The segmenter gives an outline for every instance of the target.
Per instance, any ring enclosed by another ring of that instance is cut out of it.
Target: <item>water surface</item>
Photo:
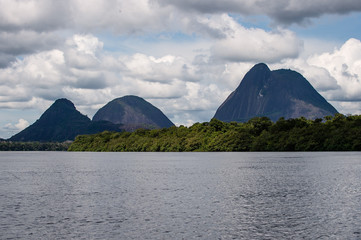
[[[361,239],[361,153],[79,153],[57,152],[0,152],[0,239],[267,239]]]

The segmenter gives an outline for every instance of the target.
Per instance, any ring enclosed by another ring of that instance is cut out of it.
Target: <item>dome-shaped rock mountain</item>
[[[93,118],[93,121],[98,121],[102,120],[111,122],[117,124],[123,124],[122,128],[128,130],[133,130],[139,128],[146,128],[150,129],[163,128],[167,128],[175,125],[160,111],[160,110],[142,98],[135,96],[130,95],[115,99],[108,103],[103,107],[97,111]]]
[[[53,141],[62,142],[68,140],[73,140],[77,135],[86,134],[90,134],[105,131],[103,130],[116,131],[121,131],[120,126],[107,122],[98,122],[94,123],[86,116],[82,114],[77,110],[72,102],[67,99],[63,98],[55,101],[41,116],[36,122],[10,138],[11,141],[30,141],[53,142]]]
[[[303,117],[310,119],[321,118],[328,115],[334,115],[338,111],[322,97],[302,75],[295,71],[282,69],[280,70],[271,71],[266,64],[261,63],[254,66],[244,77],[237,89],[229,95],[229,96],[218,109],[214,117],[219,120],[227,122],[233,121],[244,122],[254,117],[264,116],[270,118],[273,122],[284,116],[285,119]]]

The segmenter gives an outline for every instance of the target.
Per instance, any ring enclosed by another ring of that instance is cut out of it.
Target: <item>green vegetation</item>
[[[61,143],[55,142],[24,142],[4,141],[0,141],[0,151],[67,151],[71,143],[72,142],[65,142]]]
[[[361,115],[355,116],[345,116],[337,113],[334,117],[328,116],[323,119],[307,120],[306,118],[288,119],[281,118],[275,123],[268,118],[264,117],[253,118],[246,123],[238,123],[236,122],[226,123],[213,118],[209,123],[197,123],[189,127],[180,126],[154,130],[148,130],[140,129],[133,132],[111,132],[107,131],[92,135],[84,135],[78,136],[69,148],[69,151],[159,151],[163,152],[202,151],[361,151]]]

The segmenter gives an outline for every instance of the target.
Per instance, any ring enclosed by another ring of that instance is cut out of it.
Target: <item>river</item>
[[[60,152],[0,152],[0,239],[361,239],[361,154],[357,152],[289,153],[94,153]]]

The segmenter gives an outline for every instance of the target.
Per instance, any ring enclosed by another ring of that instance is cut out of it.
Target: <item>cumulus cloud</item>
[[[4,126],[4,130],[5,129],[12,131],[20,131],[24,129],[29,126],[29,125],[28,121],[27,121],[23,119],[19,119],[17,123],[14,124],[10,123],[9,123]]]
[[[164,16],[170,14],[166,7],[161,8],[155,2],[146,0],[130,1],[106,0],[108,1],[98,0],[91,0],[84,4],[84,1],[78,0],[50,1],[52,0],[30,0],[24,1],[0,0],[0,30],[6,31],[31,30],[42,32],[51,31],[58,29],[77,28],[89,30],[102,29],[108,29],[120,33],[146,32],[150,30],[158,29],[165,25]]]
[[[71,29],[83,32],[108,30],[120,35],[138,34],[168,31],[182,31],[188,33],[196,33],[197,17],[216,14],[233,13],[245,16],[254,15],[252,16],[266,15],[281,24],[300,23],[312,17],[317,17],[327,14],[343,14],[356,11],[361,11],[361,2],[354,0],[307,1],[285,0],[281,1],[249,0],[240,1],[232,0],[221,1],[217,0],[204,0],[194,1],[188,0],[180,1],[158,0],[148,0],[128,1],[110,0],[106,1],[98,0],[87,1],[87,4],[79,0],[52,1],[48,0],[30,0],[24,1],[0,0],[0,31],[15,34],[21,31],[43,33]],[[207,33],[216,37],[223,32],[217,31]],[[215,30],[209,27],[209,31]]]
[[[301,57],[296,59],[288,59],[284,61],[269,65],[273,69],[291,69],[298,72],[304,76],[311,84],[316,90],[320,92],[324,95],[327,94],[327,98],[329,93],[335,90],[339,90],[340,88],[335,78],[331,75],[327,69],[313,65],[308,62],[309,57],[302,58]]]
[[[7,122],[5,121],[6,124],[0,126],[0,133],[2,138],[8,138],[29,126],[29,122],[26,120],[21,118],[16,121],[12,122]]]
[[[79,35],[77,34],[70,38],[66,42],[66,47],[64,51],[65,53],[65,60],[69,66],[73,68],[82,69],[91,68],[96,69],[98,66],[100,61],[97,56],[101,51],[103,47],[103,43],[97,38],[90,34],[84,35]]]
[[[185,59],[179,56],[168,55],[158,58],[152,56],[148,56],[144,54],[137,53],[131,56],[124,56],[120,58],[121,62],[125,65],[123,70],[127,75],[137,79],[142,79],[146,81],[153,82],[161,82],[165,83],[170,82],[181,79],[186,80],[192,80],[196,81],[195,70],[193,66]]]
[[[51,31],[59,28],[65,26],[68,22],[70,10],[68,6],[69,1],[60,1],[38,0],[17,1],[9,0],[0,0],[0,30],[7,31],[30,30],[34,30],[40,32],[47,31]]]
[[[62,80],[61,76],[59,74],[59,67],[61,67],[63,63],[63,56],[61,51],[57,50],[52,50],[28,56],[22,60],[18,60],[8,67],[9,68],[0,69],[0,76],[1,92],[0,101],[11,106],[10,102],[27,101],[31,100],[32,96],[40,95],[48,90],[58,91],[58,87]]]
[[[43,112],[55,99],[65,97],[73,101],[79,110],[91,117],[95,111],[114,98],[132,94],[145,98],[163,111],[178,124],[188,124],[197,121],[207,121],[213,115],[214,111],[230,91],[229,87],[239,83],[236,72],[242,72],[241,63],[230,63],[226,65],[212,62],[209,54],[188,58],[182,56],[169,54],[157,57],[140,53],[125,55],[113,55],[103,50],[103,43],[96,37],[92,35],[80,35],[76,34],[66,40],[62,48],[34,53],[17,60],[9,66],[0,70],[0,108],[22,109],[27,108],[41,108]]]
[[[0,67],[7,67],[10,63],[15,61],[17,56],[21,56],[39,52],[56,48],[61,43],[60,38],[53,33],[42,32],[40,33],[34,31],[23,30],[15,32],[0,32]]]
[[[16,57],[10,54],[2,53],[0,51],[0,68],[2,68],[6,67],[12,62],[16,61]]]
[[[317,17],[327,14],[344,14],[356,11],[361,11],[361,2],[354,0],[348,0],[340,1],[336,0],[322,1],[317,1],[307,0],[305,1],[289,0],[285,2],[279,1],[273,1],[278,4],[271,5],[273,6],[267,11],[267,1],[263,0],[263,9],[267,14],[278,22],[286,24],[295,23],[301,23],[310,18]]]
[[[306,1],[288,0],[279,1],[259,0],[246,0],[242,1],[232,0],[226,0],[222,1],[216,0],[200,0],[196,1],[190,0],[177,1],[165,0],[158,0],[159,3],[163,5],[171,6],[184,11],[192,11],[199,12],[204,14],[209,13],[221,13],[226,12],[237,13],[243,15],[266,15],[274,20],[275,22],[283,24],[302,23],[307,19],[321,16],[327,14],[343,14],[361,10],[361,3],[356,0],[350,0],[340,1],[336,0],[322,1],[304,0]]]
[[[303,22],[307,19],[321,16],[325,14],[343,14],[361,10],[361,3],[356,0],[343,0],[316,1],[308,0],[303,1],[291,0],[276,1],[256,0],[246,0],[242,1],[232,0],[200,0],[196,1],[188,0],[179,1],[161,0],[148,0],[128,1],[110,0],[106,1],[98,0],[87,1],[86,5],[82,0],[67,0],[61,1],[39,0],[16,1],[10,0],[0,0],[0,31],[8,31],[31,30],[39,32],[53,31],[55,29],[63,29],[76,28],[86,30],[107,29],[122,34],[142,33],[152,31],[162,31],[178,24],[185,24],[200,13],[205,14],[225,13],[229,12],[244,15],[267,15],[275,21],[282,24],[299,23]]]
[[[23,119],[19,119],[18,123],[15,124],[15,126],[18,130],[22,130],[29,126],[29,125],[28,121],[27,121]]]
[[[15,60],[16,56],[35,53],[60,47],[60,43],[63,39],[64,32],[69,31],[89,32],[94,31],[115,33],[120,36],[147,34],[158,34],[164,32],[180,32],[191,35],[195,34],[205,38],[213,38],[218,40],[213,49],[216,55],[224,59],[236,61],[266,61],[273,62],[279,59],[297,56],[300,47],[300,43],[292,32],[282,29],[276,29],[268,32],[261,29],[248,29],[240,25],[230,17],[223,14],[231,12],[243,15],[267,15],[279,22],[298,22],[308,18],[328,13],[344,13],[361,10],[361,4],[356,1],[304,1],[286,0],[282,1],[248,0],[240,2],[233,0],[218,1],[218,0],[196,1],[140,0],[135,2],[128,1],[110,0],[106,1],[96,0],[89,1],[85,4],[79,0],[67,0],[54,2],[49,0],[32,0],[22,1],[0,0],[0,67],[5,67]],[[79,65],[88,63],[89,58],[79,56]]]
[[[75,25],[81,28],[90,29],[98,28],[103,29],[105,28],[110,30],[119,34],[134,34],[145,33],[153,31],[162,31],[168,23],[171,13],[170,9],[166,7],[160,7],[156,2],[147,0],[129,1],[125,1],[111,0],[107,1],[97,0],[93,0],[84,5],[84,1],[79,0],[69,2],[73,8],[73,14]]]
[[[167,114],[176,125],[186,125],[188,126],[196,122],[209,121],[214,114],[217,108],[225,98],[229,92],[225,92],[220,89],[216,84],[208,84],[204,82],[186,82],[182,87],[183,95],[178,98],[162,99],[148,99],[151,103],[158,107]]]
[[[224,34],[224,37],[222,37],[216,41],[212,48],[213,53],[215,57],[231,61],[242,62],[265,62],[272,63],[287,58],[296,58],[302,48],[302,42],[297,38],[293,32],[283,29],[279,29],[276,31],[268,32],[262,29],[253,29],[255,28],[248,29],[237,23],[234,19],[224,13],[222,16],[208,18],[203,20],[204,24]]]
[[[0,52],[14,55],[18,55],[31,53],[35,52],[34,49],[38,51],[51,49],[59,43],[58,38],[54,34],[48,33],[42,32],[44,33],[39,33],[32,31],[23,30],[16,32],[0,32]]]
[[[93,111],[85,106],[104,104],[114,98],[130,94],[138,95],[148,99],[164,99],[172,99],[185,97],[188,91],[187,82],[196,82],[201,80],[198,69],[191,61],[180,56],[168,55],[156,57],[138,53],[131,55],[112,56],[102,50],[104,44],[92,35],[75,35],[66,40],[65,47],[26,56],[22,59],[19,59],[8,67],[0,70],[0,108],[22,108],[29,106],[35,107],[40,102],[50,102],[62,97],[67,97],[76,103],[81,104],[80,109],[84,109],[93,113]]]
[[[103,44],[96,36],[88,35],[74,35],[67,40],[63,48],[51,50],[29,55],[19,59],[10,66],[0,70],[0,108],[18,108],[44,106],[48,106],[57,98],[66,97],[74,101],[77,106],[87,114],[93,114],[96,109],[114,98],[131,94],[143,97],[153,102],[168,114],[181,122],[180,118],[193,115],[192,119],[184,119],[185,122],[191,122],[202,117],[204,121],[211,117],[218,106],[222,103],[229,93],[237,87],[244,74],[251,68],[253,64],[265,58],[249,59],[245,57],[244,62],[234,62],[214,61],[215,57],[222,58],[214,52],[207,55],[202,54],[190,59],[175,55],[167,55],[156,57],[140,53],[129,55],[113,56],[103,50]],[[285,67],[300,71],[328,100],[339,101],[358,101],[361,91],[359,80],[360,73],[361,43],[356,39],[350,39],[341,47],[331,52],[313,55],[307,58],[287,59],[271,65],[273,69]],[[228,35],[219,41],[228,40],[228,36],[237,36],[238,26],[223,31]],[[213,51],[219,42],[215,42]],[[232,24],[236,23],[226,17]]]
[[[305,56],[295,59],[288,59],[271,65],[271,69],[289,68],[300,72],[313,86],[322,95],[335,106],[336,109],[345,114],[359,114],[361,111],[360,105],[361,97],[361,40],[351,38],[340,47],[330,51],[314,54],[310,56]]]
[[[68,44],[63,50],[55,49],[25,56],[23,59],[18,59],[9,66],[0,70],[0,100],[2,107],[16,107],[18,102],[30,101],[34,98],[43,99],[51,101],[64,96],[64,88],[71,86],[74,88],[89,88],[96,89],[106,87],[107,83],[104,79],[104,71],[93,67],[100,62],[97,61],[96,52],[98,48],[101,48],[102,43],[97,42],[97,38],[87,35],[82,36],[77,35],[67,41],[75,44]],[[92,61],[96,61],[95,65]]]
[[[309,58],[307,62],[311,65],[327,71],[336,81],[340,89],[331,93],[329,97],[331,100],[344,101],[361,101],[361,44],[360,40],[356,39],[350,39],[346,42],[345,42],[341,48],[337,49],[330,53],[324,53],[319,55],[315,55]]]
[[[62,1],[40,0],[14,1],[12,0],[0,0],[0,67],[8,66],[18,55],[25,55],[58,48],[58,44],[62,41],[64,36],[70,32],[110,31],[119,35],[128,35],[161,31],[167,29],[168,21],[166,19],[170,17],[170,11],[165,7],[160,8],[157,4],[147,0],[129,1],[107,0],[109,1],[95,0],[89,1],[85,4],[79,0],[66,0]],[[82,44],[78,42],[75,44]]]

